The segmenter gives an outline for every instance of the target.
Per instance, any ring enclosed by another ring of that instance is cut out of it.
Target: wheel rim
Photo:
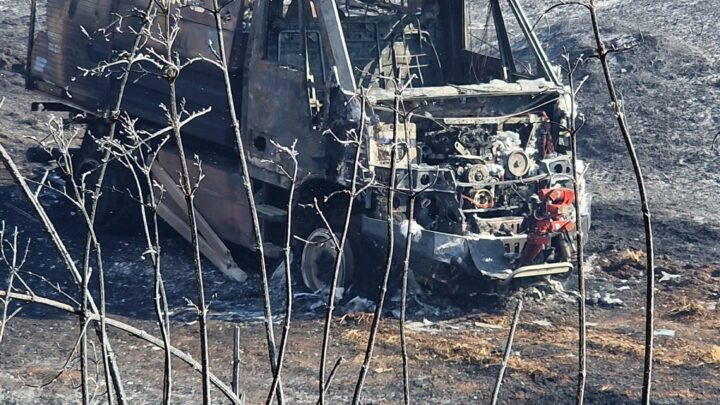
[[[333,240],[333,236],[329,230],[325,229],[318,229],[311,233],[308,238],[302,253],[300,268],[302,276],[305,286],[314,291],[320,290],[329,286],[331,281],[335,265],[337,254]],[[345,287],[347,282],[350,281],[352,270],[352,252],[348,242],[346,243],[344,249],[342,258],[338,274],[337,286],[341,287]]]

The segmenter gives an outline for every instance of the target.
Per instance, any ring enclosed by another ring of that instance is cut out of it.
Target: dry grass
[[[354,312],[343,315],[339,320],[339,323],[343,325],[363,327],[361,326],[370,326],[372,322],[374,314],[370,313],[362,313]]]
[[[356,329],[349,329],[342,332],[341,339],[346,341],[357,344],[366,344],[368,336],[367,332]]]
[[[616,355],[624,355],[639,358],[643,356],[644,352],[644,345],[626,336],[617,334],[605,334],[590,333],[588,336],[588,344],[591,349],[595,349],[599,351]]]
[[[677,337],[657,344],[655,350],[655,359],[658,364],[671,367],[697,367],[706,364],[720,364],[720,346],[713,346],[705,343]],[[631,336],[610,330],[592,331],[588,335],[588,346],[591,354],[605,357],[615,356],[641,360],[644,356],[644,341],[642,335],[636,336]],[[577,330],[573,328],[558,328],[550,332],[537,331],[530,334],[521,333],[516,339],[520,342],[533,341],[535,345],[545,346],[555,346],[567,352],[575,352],[577,341]]]
[[[486,340],[468,333],[461,333],[456,336],[450,337],[427,333],[408,331],[406,333],[409,351],[416,360],[425,361],[437,358],[458,363],[480,364],[484,365],[499,361],[500,355],[493,352],[493,346]],[[368,332],[350,328],[340,336],[343,340],[361,345],[367,344]],[[400,341],[398,332],[379,331],[377,340],[388,346],[398,346]]]
[[[447,329],[438,333],[407,330],[409,354],[413,360],[425,363],[433,363],[439,361],[485,367],[495,367],[500,364],[505,340],[505,333],[479,334],[468,331],[459,331],[448,333]],[[510,356],[509,368],[526,375],[551,375],[559,368],[572,367],[573,357],[566,354],[576,352],[577,330],[573,326],[558,326],[551,329],[544,328],[535,330],[520,329],[516,337],[515,347],[524,354],[529,351],[543,353],[539,355]],[[666,367],[679,367],[694,368],[709,365],[720,365],[720,346],[711,340],[697,340],[692,332],[681,332],[677,337],[659,340],[656,345],[655,354],[656,364]],[[590,356],[599,356],[610,361],[627,362],[641,361],[645,350],[643,333],[631,334],[624,333],[625,324],[607,324],[601,329],[590,330],[588,338]],[[680,298],[668,313],[672,316],[690,320],[703,319],[703,330],[712,330],[715,319],[699,301],[688,298]],[[378,356],[384,356],[388,359],[399,354],[399,336],[396,326],[388,325],[379,331],[378,340],[383,350],[378,352]],[[367,342],[367,331],[363,325],[368,321],[363,317],[346,319],[346,323],[351,326],[342,333],[341,339],[347,343],[356,344],[363,349]],[[391,362],[378,361],[378,372],[388,372]],[[499,317],[491,323],[502,324],[504,319]],[[633,251],[627,251],[628,260],[633,260]]]
[[[522,371],[528,374],[534,374],[549,375],[553,373],[545,366],[553,363],[550,361],[545,361],[541,362],[521,357],[511,357],[508,362],[508,367],[511,369]]]
[[[493,346],[484,341],[468,341],[462,338],[458,339],[453,338],[449,339],[445,338],[440,339],[420,340],[410,339],[410,347],[415,350],[418,356],[423,354],[432,358],[437,358],[458,363],[462,363],[480,365],[487,365],[499,362],[500,355],[497,352],[493,353]]]
[[[713,364],[720,365],[720,346],[713,346],[709,351],[707,354],[705,359],[707,363]]]
[[[645,262],[645,252],[637,250],[629,249],[624,250],[619,256],[621,260],[639,264]]]
[[[686,403],[692,401],[697,400],[698,398],[697,394],[686,388],[684,389],[680,389],[673,392],[672,398],[674,398],[678,400]]]
[[[720,346],[713,346],[703,343],[679,338],[675,338],[661,345],[656,345],[655,352],[655,360],[657,364],[672,367],[697,367],[707,364],[720,364]],[[630,356],[639,359],[644,357],[644,344],[640,338],[632,338],[625,335],[613,333],[605,333],[601,334],[590,334],[587,339],[591,348],[607,353]]]
[[[696,321],[698,320],[705,319],[708,315],[708,310],[704,304],[696,300],[688,298],[684,296],[668,311],[668,315],[673,318],[679,319]]]
[[[71,386],[79,386],[81,379],[80,371],[69,369],[62,370],[62,373],[58,374],[58,370],[47,369],[38,367],[31,367],[22,371],[22,378],[32,385],[38,385],[47,384],[57,377],[56,381],[61,384]]]
[[[411,357],[416,361],[427,362],[440,360],[463,364],[486,366],[500,365],[503,347],[494,345],[485,338],[466,332],[457,333],[452,336],[445,336],[437,334],[407,331],[408,349]],[[520,357],[512,356],[509,361],[508,368],[530,374],[535,373],[549,374],[550,370],[546,366],[547,362]],[[367,331],[350,329],[343,332],[341,336],[341,340],[361,346],[367,343]],[[378,333],[378,340],[388,346],[399,347],[399,336],[397,332],[384,330]]]

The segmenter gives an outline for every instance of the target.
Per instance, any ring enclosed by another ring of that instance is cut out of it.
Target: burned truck
[[[418,279],[449,285],[476,279],[477,285],[508,284],[516,280],[572,273],[577,218],[581,216],[584,233],[590,225],[590,200],[582,176],[582,161],[574,168],[569,127],[576,110],[569,90],[562,82],[559,69],[550,62],[517,0],[223,0],[222,27],[244,145],[268,257],[282,256],[291,186],[281,148],[296,143],[298,171],[293,203],[294,265],[306,287],[316,291],[327,284],[337,249],[330,241],[345,211],[342,203],[324,202],[325,221],[310,204],[332,194],[341,200],[353,181],[363,185],[357,197],[338,281],[344,286],[372,276],[371,255],[382,261],[388,242],[389,217],[397,235],[398,253],[412,237],[411,268]],[[108,135],[109,112],[119,90],[116,75],[82,75],[80,70],[111,60],[129,49],[140,21],[132,12],[146,7],[147,0],[46,0],[46,22],[39,23],[29,53],[28,87],[50,97],[33,108],[69,112],[69,120],[86,126],[85,139],[76,154],[83,171],[93,171],[101,164],[96,139]],[[203,253],[226,273],[239,279],[229,247],[255,248],[255,240],[233,136],[222,75],[211,63],[192,63],[177,79],[178,94],[189,112],[212,106],[212,111],[182,128],[188,156],[201,155],[205,177],[196,195]],[[182,59],[214,56],[218,35],[210,1],[181,1],[176,54]],[[167,84],[145,71],[134,72],[122,98],[122,110],[147,128],[162,128],[168,124],[159,105],[168,102]],[[122,217],[127,205],[110,190],[123,189],[123,172],[109,167],[97,221]],[[176,146],[166,145],[153,172],[158,182],[172,188],[180,165]],[[159,214],[171,225],[187,237],[181,200],[170,195]],[[348,133],[359,134],[361,152],[356,162],[354,149],[341,142]],[[388,204],[389,184],[395,184],[392,204]],[[113,30],[119,15],[126,28]],[[101,40],[87,34],[101,30]],[[575,184],[572,176],[577,169],[580,181]]]

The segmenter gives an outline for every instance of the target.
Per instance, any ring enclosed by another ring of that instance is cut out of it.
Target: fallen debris
[[[654,336],[659,337],[674,337],[676,336],[676,332],[675,330],[665,329],[656,329],[654,333]]]
[[[532,321],[532,324],[537,325],[543,327],[552,327],[552,323],[549,321],[545,319],[541,320],[536,320]]]
[[[678,274],[671,274],[664,271],[661,271],[661,277],[658,282],[663,282],[679,280],[682,276]]]
[[[602,258],[599,264],[603,271],[617,278],[627,280],[632,278],[641,276],[645,269],[644,266],[644,253],[636,250],[626,249],[627,250],[610,252]]]
[[[369,299],[356,296],[345,304],[342,308],[343,313],[371,313],[375,311],[376,307],[376,303]]]
[[[406,324],[406,328],[413,331],[418,332],[437,332],[438,330],[437,325],[433,322],[423,318],[422,322],[410,322]]]
[[[624,305],[624,301],[618,298],[612,296],[608,293],[602,294],[598,292],[594,292],[591,297],[586,300],[586,303],[593,306],[598,305],[605,307],[615,307]]]

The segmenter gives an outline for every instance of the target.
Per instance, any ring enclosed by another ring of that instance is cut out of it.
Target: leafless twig
[[[292,263],[291,246],[293,239],[292,229],[293,217],[293,209],[295,202],[295,192],[299,166],[297,159],[296,147],[297,141],[296,139],[290,148],[274,143],[275,147],[284,154],[288,156],[292,166],[292,174],[288,173],[281,165],[281,170],[285,173],[290,182],[290,188],[287,205],[286,231],[284,251],[285,283],[286,296],[285,297],[285,315],[283,325],[283,330],[277,357],[277,364],[274,374],[272,385],[266,403],[268,404],[272,403],[280,382],[281,375],[288,343],[293,306],[292,271]]]
[[[567,74],[569,81],[571,105],[567,128],[571,138],[573,173],[573,184],[575,196],[575,217],[577,262],[578,280],[578,315],[579,319],[578,376],[576,396],[576,403],[580,405],[584,402],[587,373],[587,344],[586,307],[586,280],[584,268],[584,242],[581,201],[584,197],[581,193],[580,185],[581,173],[579,173],[577,154],[577,137],[578,131],[576,113],[576,96],[575,73],[579,64],[583,62],[582,57],[573,63],[567,50],[562,57],[565,59]]]
[[[339,357],[336,361],[335,365],[333,366],[325,384],[325,388],[327,392],[334,379],[339,368],[344,362],[345,361],[343,357]],[[317,404],[320,404],[320,400],[318,398]]]
[[[233,354],[232,377],[232,390],[235,395],[240,396],[240,328],[237,326],[234,327],[233,342]]]
[[[111,318],[106,318],[107,325],[130,334],[151,344],[161,349],[165,347],[164,342],[160,339],[141,329],[137,328],[125,323]],[[71,314],[79,315],[80,309],[64,303],[43,297],[33,295],[17,293],[11,293],[10,297],[14,299],[43,305],[64,311]],[[220,379],[211,373],[209,375],[210,381],[214,386],[222,392],[224,396],[234,404],[238,405],[242,405],[242,401],[233,392],[231,388]],[[172,355],[186,363],[194,370],[202,370],[201,364],[188,354],[172,346],[170,349]],[[99,315],[94,313],[89,315],[88,321],[95,322],[99,322]],[[6,297],[5,291],[0,291],[0,297]]]
[[[497,405],[500,390],[509,359],[512,352],[512,347],[515,333],[522,309],[523,305],[523,301],[519,300],[515,310],[514,316],[506,345],[500,369],[493,392],[492,399],[492,405]]]
[[[405,329],[407,310],[408,281],[413,241],[413,225],[415,218],[415,202],[417,196],[413,189],[413,180],[412,159],[408,152],[407,159],[408,183],[409,193],[407,207],[407,216],[408,226],[406,232],[406,241],[401,279],[401,297],[400,320],[399,325],[400,331],[401,354],[403,366],[403,393],[405,405],[409,405],[410,401],[410,382],[409,359],[407,347],[406,328]],[[405,143],[408,151],[410,150],[410,143],[408,126],[406,124],[405,129]],[[407,123],[407,116],[405,120]]]
[[[202,377],[203,405],[211,404],[210,389],[210,366],[207,324],[207,304],[205,298],[205,290],[198,229],[197,222],[197,213],[195,209],[195,193],[199,184],[193,184],[185,152],[180,123],[180,113],[178,109],[178,102],[175,82],[183,70],[184,65],[177,60],[174,47],[179,31],[179,11],[175,10],[168,2],[160,6],[160,10],[163,20],[163,34],[158,41],[164,49],[165,55],[155,54],[164,64],[165,77],[168,83],[169,95],[169,104],[168,113],[169,123],[173,129],[173,136],[177,149],[180,166],[180,186],[184,196],[190,231],[197,295],[196,307],[200,333],[201,360],[202,366]],[[199,173],[198,182],[202,180],[202,172]],[[198,162],[198,170],[202,169]]]
[[[633,168],[639,193],[645,233],[646,251],[646,313],[644,369],[643,378],[642,401],[644,405],[650,405],[652,381],[654,334],[655,279],[655,265],[653,233],[649,200],[640,162],[634,145],[622,104],[615,87],[614,81],[611,73],[607,50],[601,34],[596,2],[595,0],[589,0],[588,7],[599,60],[600,60],[613,112],[627,149]]]
[[[328,348],[330,341],[330,333],[333,313],[335,305],[338,277],[343,258],[344,250],[347,242],[347,238],[353,213],[353,206],[358,193],[358,178],[360,165],[359,164],[363,148],[363,140],[366,130],[367,108],[364,90],[360,97],[361,109],[359,130],[356,134],[355,151],[353,162],[352,175],[350,188],[341,237],[336,243],[337,255],[335,260],[333,273],[329,288],[328,300],[324,328],[318,379],[319,387],[319,401],[321,405],[325,405],[326,385],[325,374]],[[330,228],[334,240],[335,238],[334,234]]]
[[[16,185],[20,188],[21,192],[37,216],[54,247],[57,251],[64,265],[68,271],[74,283],[80,288],[82,288],[82,276],[75,263],[66,246],[44,208],[40,203],[38,198],[33,191],[2,143],[0,143],[0,159],[10,173]],[[119,403],[124,394],[117,369],[117,365],[113,356],[109,356],[108,360],[113,379],[114,385]],[[89,309],[94,316],[101,316],[96,304],[91,295],[88,299]],[[104,341],[108,352],[112,354],[112,348],[109,341]],[[100,337],[103,335],[98,324],[96,331]]]
[[[2,254],[2,259],[9,272],[7,289],[6,290],[6,297],[2,302],[2,314],[0,320],[0,344],[3,341],[5,330],[7,324],[14,314],[8,314],[11,301],[9,295],[13,290],[15,278],[18,277],[18,273],[25,264],[29,250],[30,239],[28,241],[23,253],[18,243],[19,232],[16,227],[12,234],[11,240],[6,240],[5,228],[5,224],[3,220],[0,230],[0,250]],[[5,246],[7,244],[10,251],[10,255],[6,255]]]
[[[252,219],[253,229],[256,245],[256,249],[260,264],[261,281],[263,290],[264,322],[270,362],[273,374],[277,373],[277,353],[272,321],[272,312],[268,282],[268,274],[261,229],[249,168],[247,156],[241,134],[240,123],[237,116],[232,82],[227,64],[227,53],[222,29],[221,10],[218,0],[213,0],[213,11],[215,19],[215,26],[219,50],[217,55],[221,58],[217,61],[223,76],[229,109],[229,113],[238,155],[240,160],[243,178],[243,185]],[[279,404],[285,403],[281,384],[278,384],[277,395]]]
[[[100,144],[101,149],[107,150],[130,171],[138,196],[139,208],[147,244],[147,248],[142,257],[150,256],[154,277],[154,293],[153,300],[157,319],[163,341],[165,345],[163,379],[163,404],[170,404],[172,389],[172,357],[170,353],[170,326],[168,302],[161,270],[161,247],[159,231],[158,210],[164,194],[164,188],[152,178],[152,170],[160,151],[169,139],[168,135],[154,148],[150,147],[141,137],[135,127],[135,121],[123,116],[122,122],[128,144],[110,140]],[[140,153],[132,153],[137,149]]]
[[[382,279],[377,303],[374,314],[364,359],[356,385],[352,403],[356,405],[359,404],[363,388],[368,372],[373,353],[378,330],[381,321],[387,289],[388,282],[393,266],[395,235],[394,231],[395,221],[393,217],[395,191],[397,179],[397,154],[400,126],[400,111],[402,103],[402,90],[396,81],[396,91],[394,103],[395,112],[394,117],[393,139],[390,149],[389,187],[387,191],[386,219],[387,221],[387,249],[385,261],[385,267]]]
[[[136,32],[132,47],[124,58],[119,58],[119,62],[124,63],[123,72],[119,80],[115,102],[110,113],[111,121],[107,138],[113,140],[125,93],[135,59],[149,36],[149,30],[155,19],[155,4],[154,0],[149,0],[145,10],[141,14],[142,23],[140,31]],[[102,185],[106,175],[110,152],[106,150],[103,162],[100,166],[100,172],[92,194],[92,204],[89,210],[89,231],[86,239],[84,267],[88,268],[91,245],[95,249],[97,265],[102,267],[102,256],[100,245],[90,232],[95,223],[98,205],[101,194]],[[104,317],[101,316],[100,331],[106,382],[108,389],[108,403],[112,405],[112,397],[109,387],[111,386],[110,377],[112,377],[112,384],[115,388],[116,395],[119,403],[123,405],[125,395],[117,368],[111,356],[112,350],[108,347]],[[98,272],[100,302],[99,309],[102,316],[105,312],[105,294],[104,269],[100,268]],[[81,350],[85,345],[84,339],[81,345]],[[103,70],[98,70],[96,74],[101,74]]]

